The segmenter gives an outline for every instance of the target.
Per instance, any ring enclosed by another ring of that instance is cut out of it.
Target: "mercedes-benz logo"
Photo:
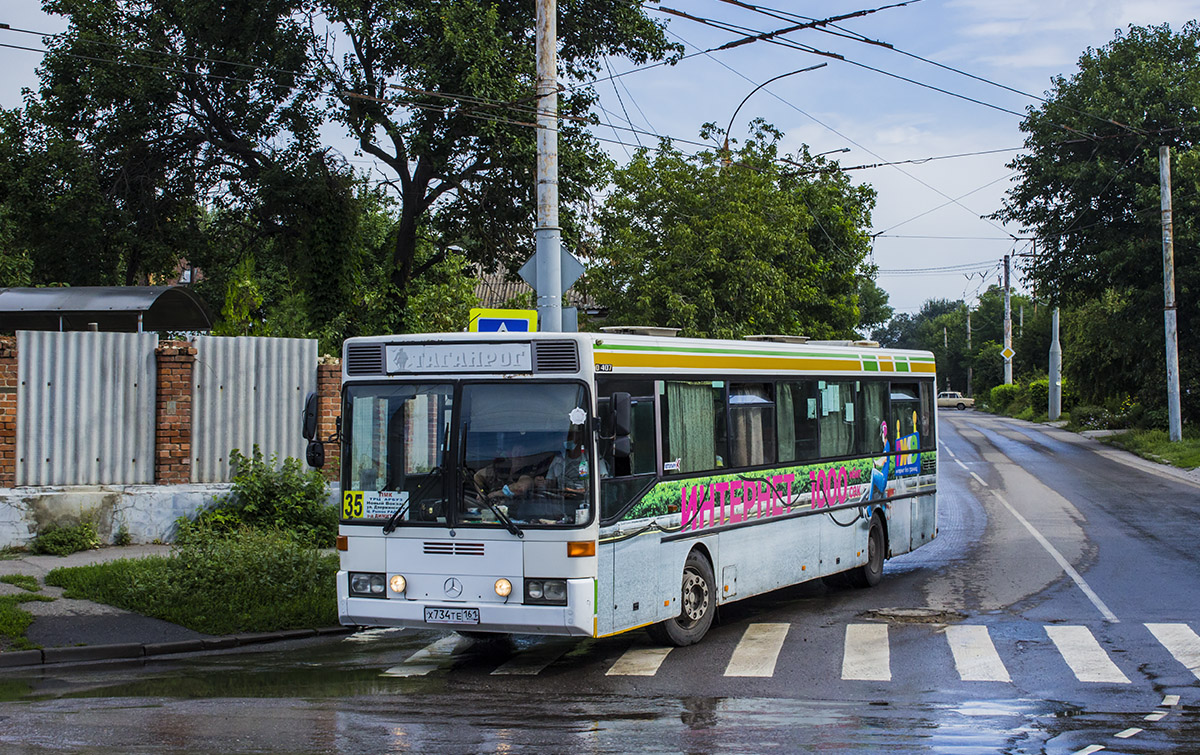
[[[451,577],[445,581],[444,586],[445,593],[448,597],[455,598],[461,595],[463,588],[462,583],[456,578]]]

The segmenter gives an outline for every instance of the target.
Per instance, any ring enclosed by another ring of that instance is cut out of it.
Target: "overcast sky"
[[[1117,28],[1168,22],[1176,31],[1196,13],[1196,0],[920,0],[837,23],[840,28],[893,46],[896,51],[812,29],[793,32],[782,39],[846,57],[848,63],[761,41],[725,51],[697,55],[672,66],[635,72],[597,85],[605,118],[619,128],[596,127],[597,136],[631,144],[655,144],[653,137],[632,134],[627,127],[696,142],[701,124],[711,121],[725,128],[741,100],[756,86],[775,76],[827,61],[824,68],[783,78],[756,92],[740,110],[730,132],[735,139],[744,138],[750,120],[760,116],[784,132],[786,152],[806,143],[813,154],[846,148],[851,151],[833,155],[845,167],[912,160],[918,162],[850,171],[854,181],[871,184],[879,193],[873,217],[874,259],[881,272],[878,280],[897,312],[916,312],[927,298],[973,299],[986,284],[998,282],[1003,254],[1028,250],[1028,242],[1011,239],[1022,231],[980,218],[996,211],[1012,177],[1007,167],[1023,143],[1019,114],[1037,100],[956,74],[902,54],[909,53],[1031,95],[1043,96],[1055,75],[1072,76],[1081,52],[1110,42]],[[757,31],[777,30],[791,23],[720,0],[663,0],[661,7]],[[37,53],[0,47],[0,107],[20,105],[20,88],[36,84]],[[653,17],[669,19],[668,31],[690,55],[745,35],[652,11]],[[763,0],[756,7],[822,19],[888,4],[829,1]],[[8,0],[0,6],[0,23],[52,33],[65,29],[63,19],[45,16],[35,0]],[[39,47],[37,37],[0,30],[0,43]],[[978,100],[982,105],[894,78],[889,73]],[[605,143],[618,162],[627,159],[626,146]],[[611,60],[614,74],[633,68],[627,61]],[[991,153],[921,162],[926,159],[975,152]],[[683,151],[700,149],[680,141]]]

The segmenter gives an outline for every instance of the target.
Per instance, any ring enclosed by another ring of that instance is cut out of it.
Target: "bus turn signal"
[[[568,549],[568,557],[584,557],[596,555],[596,546],[595,541],[571,541],[567,543]]]

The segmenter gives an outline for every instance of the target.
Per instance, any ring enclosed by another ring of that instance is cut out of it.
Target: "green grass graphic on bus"
[[[783,467],[760,471],[718,475],[660,482],[626,513],[624,520],[642,519],[681,513],[685,529],[691,530],[779,516],[805,509],[812,510],[852,503],[880,501],[914,489],[919,485],[920,457],[934,452],[906,455],[913,463],[899,466],[900,475],[895,474],[885,456],[828,463]]]

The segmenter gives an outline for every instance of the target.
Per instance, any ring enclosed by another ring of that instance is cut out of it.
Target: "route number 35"
[[[342,512],[343,518],[360,518],[363,516],[364,506],[363,502],[364,494],[362,491],[346,491],[343,495]]]

